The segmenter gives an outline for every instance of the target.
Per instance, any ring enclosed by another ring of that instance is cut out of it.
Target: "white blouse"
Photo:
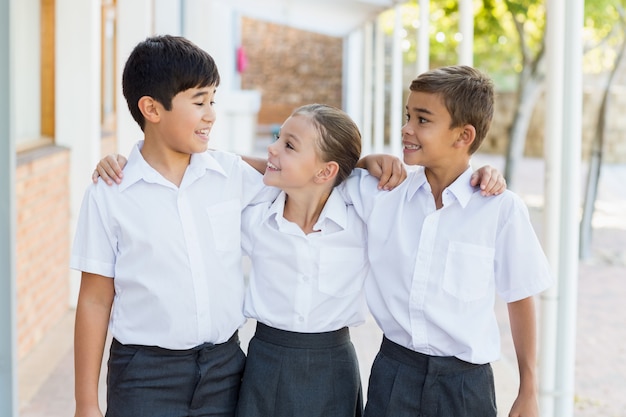
[[[363,323],[367,314],[363,285],[369,270],[366,251],[367,236],[365,226],[351,206],[346,204],[340,194],[333,190],[314,228],[319,231],[307,235],[297,225],[283,218],[285,194],[281,193],[273,203],[250,206],[244,210],[242,222],[242,247],[252,261],[252,270],[245,300],[244,314],[265,324],[283,330],[306,333],[334,331],[345,326],[355,326]]]

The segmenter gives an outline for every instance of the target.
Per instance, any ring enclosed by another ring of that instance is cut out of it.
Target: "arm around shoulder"
[[[241,155],[242,160],[248,164],[256,170],[261,174],[264,174],[267,167],[267,159],[263,158]]]
[[[469,183],[473,186],[479,186],[481,190],[481,194],[484,196],[489,196],[498,195],[504,192],[507,189],[505,177],[496,169],[488,165],[486,165],[473,172]]]
[[[109,154],[99,161],[92,175],[92,182],[97,183],[99,177],[103,179],[107,185],[111,185],[114,183],[120,184],[123,176],[123,169],[127,162],[127,160],[122,154]]]
[[[360,159],[357,164],[357,168],[362,168],[367,170],[369,174],[378,179],[378,189],[385,190],[390,190],[396,187],[404,181],[407,177],[406,168],[400,159],[394,156],[385,154],[370,154]]]

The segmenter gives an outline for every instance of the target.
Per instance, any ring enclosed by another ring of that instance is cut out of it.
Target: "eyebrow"
[[[298,143],[301,143],[301,139],[297,136],[291,133],[286,133],[286,135],[289,139]]]
[[[200,97],[208,96],[209,94],[208,92],[200,91],[196,93],[192,96],[192,100],[193,99]]]
[[[434,115],[434,113],[426,108],[414,107],[410,109],[408,108],[410,107],[406,106],[405,107],[407,111],[412,111],[416,113],[424,113],[430,115]]]
[[[215,87],[212,92],[210,91],[207,92],[207,91],[200,90],[193,95],[192,98],[202,97],[207,96],[211,93],[215,94],[217,90]]]

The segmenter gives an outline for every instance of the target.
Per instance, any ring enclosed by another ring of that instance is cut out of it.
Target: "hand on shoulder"
[[[108,185],[112,185],[114,182],[120,185],[123,175],[123,169],[127,162],[127,160],[122,154],[109,154],[99,161],[92,175],[92,182],[97,183],[99,177]]]

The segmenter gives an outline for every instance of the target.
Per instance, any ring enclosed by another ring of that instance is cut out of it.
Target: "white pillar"
[[[12,129],[13,108],[12,104],[13,90],[11,80],[12,70],[10,66],[13,48],[10,43],[13,20],[9,18],[12,8],[12,0],[0,0],[0,91],[4,92],[0,96],[0,335],[0,403],[0,415],[10,417],[18,417],[17,357],[16,304],[15,239],[15,228],[16,220],[14,183],[15,177],[15,160],[16,154],[14,137]]]
[[[100,114],[100,48],[101,6],[99,0],[56,0],[56,8],[55,107],[56,111],[55,128],[55,138],[56,144],[70,148],[70,230],[73,237],[77,218],[85,189],[91,180],[91,175],[100,156],[101,131]],[[70,277],[70,304],[74,305],[77,299],[79,280],[79,273],[72,271]]]
[[[564,92],[563,137],[567,139],[567,146],[563,146],[562,155],[561,198],[562,202],[561,217],[561,242],[559,265],[559,310],[556,377],[556,386],[560,394],[555,405],[556,417],[567,417],[573,415],[574,396],[578,277],[578,255],[580,208],[581,151],[582,89],[582,31],[584,20],[584,0],[572,0],[565,2],[565,21],[564,64]]]
[[[373,149],[373,153],[384,153],[385,109],[385,62],[384,39],[385,35],[382,26],[381,17],[376,20],[375,28],[374,63],[375,61],[374,74],[374,126],[373,140],[374,144]]]
[[[122,93],[122,79],[123,69],[127,59],[134,47],[140,42],[154,34],[153,5],[153,0],[117,0],[117,46],[116,50],[117,68],[117,92],[116,101],[117,137],[118,153],[128,156],[134,144],[143,137],[143,133],[130,114],[126,101]]]
[[[390,110],[390,139],[390,153],[395,156],[401,157],[401,132],[403,111],[405,104],[403,101],[403,91],[405,87],[403,84],[403,69],[402,40],[402,6],[398,4],[394,8],[394,16],[395,18],[394,25],[392,51],[391,87]]]
[[[354,30],[344,38],[343,45],[343,101],[343,108],[353,119],[358,126],[363,126],[362,119],[363,111],[363,64],[364,60],[363,53],[363,30]]]
[[[416,76],[429,70],[429,53],[430,41],[429,37],[430,27],[429,21],[430,17],[430,12],[429,8],[430,4],[430,0],[419,0],[419,23],[417,45],[417,72]]]
[[[362,142],[362,156],[371,153],[372,147],[372,132],[373,108],[372,104],[373,96],[373,26],[372,22],[367,22],[364,27],[364,42],[363,44],[364,54],[363,62],[364,60],[363,88],[363,96],[362,105],[363,117],[361,126]]]
[[[260,93],[252,90],[244,91],[240,89],[240,80],[236,68],[236,49],[240,40],[240,34],[239,15],[229,0],[184,0],[183,21],[183,34],[211,55],[216,62],[220,75],[220,85],[217,91],[216,100],[217,121],[212,129],[210,147],[231,151],[242,154],[250,154],[253,150],[254,141],[256,134],[256,120],[261,101]]]
[[[543,247],[550,264],[552,274],[555,279],[559,276],[560,219],[561,207],[561,180],[563,137],[563,95],[564,63],[563,59],[564,39],[564,4],[562,0],[549,0],[547,6],[546,45],[547,57],[546,92],[546,116],[544,150],[546,165],[544,196]],[[547,416],[554,416],[555,386],[556,342],[558,314],[558,281],[540,296],[541,305],[540,309],[541,313],[539,332],[539,395],[540,415]]]
[[[154,0],[154,34],[159,35],[169,35],[180,36],[183,34],[182,29],[182,0]]]
[[[459,64],[464,65],[473,66],[473,53],[474,31],[474,19],[473,0],[459,0],[460,26],[460,32],[462,36],[462,40],[460,45],[459,58]]]
[[[232,6],[226,0],[184,0],[183,21],[183,35],[188,38],[210,54],[215,60],[219,69],[221,81],[218,91],[218,97],[221,91],[230,91],[239,87],[234,85],[234,75],[236,71],[235,49],[236,29],[235,21],[236,15]]]

